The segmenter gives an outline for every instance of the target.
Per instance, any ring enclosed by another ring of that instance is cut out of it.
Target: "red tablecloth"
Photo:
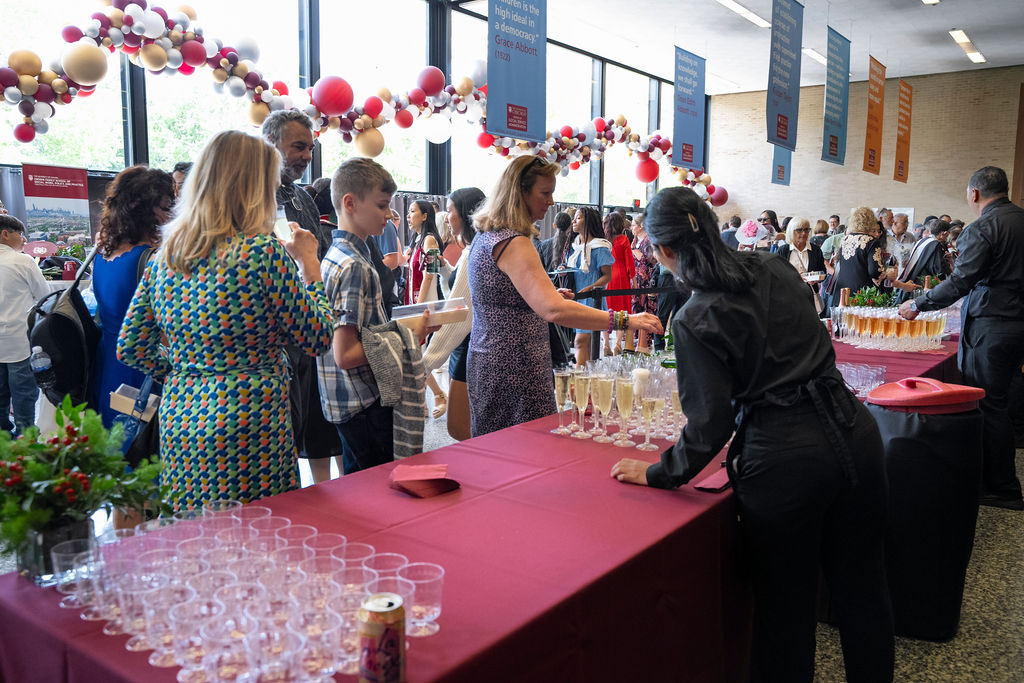
[[[837,363],[882,365],[886,367],[886,382],[892,382],[908,377],[920,376],[933,378],[944,382],[961,383],[962,378],[956,364],[957,342],[942,342],[942,348],[923,352],[904,352],[869,350],[857,348],[849,344],[833,342]]]
[[[691,485],[672,492],[623,485],[609,478],[610,467],[622,456],[643,457],[638,451],[550,436],[554,416],[414,457],[405,463],[446,463],[463,488],[433,499],[414,499],[387,487],[391,464],[316,486],[260,501],[297,523],[306,523],[421,560],[438,562],[446,568],[441,631],[429,639],[413,639],[408,655],[408,681],[715,681],[744,679],[749,649],[750,598],[741,569],[732,496],[696,491]],[[33,681],[173,681],[176,669],[155,669],[146,664],[146,655],[123,650],[126,637],[103,637],[98,624],[80,621],[77,611],[59,610],[56,592],[37,588],[13,573],[0,577],[0,670],[6,683]]]

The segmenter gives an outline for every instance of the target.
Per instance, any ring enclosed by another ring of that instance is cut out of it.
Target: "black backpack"
[[[95,247],[80,268],[73,284],[66,290],[52,292],[38,301],[28,314],[29,341],[31,346],[38,346],[50,356],[55,378],[54,386],[43,390],[47,399],[54,405],[60,405],[67,394],[75,405],[86,403],[92,410],[99,410],[93,399],[91,388],[92,366],[101,336],[101,331],[94,321],[79,290],[80,281],[94,258],[96,252]]]

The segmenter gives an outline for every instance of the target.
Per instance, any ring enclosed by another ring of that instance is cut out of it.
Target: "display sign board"
[[[794,152],[796,145],[801,73],[803,6],[794,0],[773,0],[770,58],[766,113],[768,141]]]
[[[844,165],[845,160],[848,118],[850,60],[850,41],[828,26],[827,59],[827,71],[825,89],[823,132],[821,160],[840,165]]]
[[[790,185],[790,180],[792,157],[792,152],[784,147],[779,145],[774,145],[773,166],[771,181],[772,183],[786,186]]]
[[[489,0],[487,71],[487,132],[493,135],[537,142],[546,140],[546,8],[547,0]]]
[[[86,169],[28,164],[22,164],[26,215],[27,238],[31,241],[47,241],[63,246],[77,243],[87,247],[92,245],[89,211],[89,195]]]
[[[706,64],[705,59],[676,46],[675,51],[674,113],[673,120],[673,147],[672,160],[674,165],[686,168],[705,168],[704,150],[705,130],[705,70]]]
[[[885,77],[886,67],[873,57],[870,57],[868,88],[868,97],[866,131],[863,170],[878,175],[880,171],[885,89]]]
[[[903,80],[899,79],[897,138],[894,171],[894,180],[906,183],[909,176],[909,165],[913,88]]]

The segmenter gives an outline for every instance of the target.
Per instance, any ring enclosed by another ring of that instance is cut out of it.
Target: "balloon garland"
[[[13,127],[15,139],[28,144],[39,134],[46,134],[58,107],[91,95],[107,73],[107,53],[124,52],[132,63],[155,74],[189,75],[205,67],[210,69],[216,91],[250,100],[248,115],[251,124],[259,126],[272,111],[296,108],[309,116],[316,137],[326,130],[336,130],[345,143],[354,143],[361,156],[376,157],[386,144],[380,128],[390,123],[406,130],[418,120],[426,139],[439,144],[449,140],[455,115],[483,128],[476,141],[480,147],[510,159],[522,155],[540,156],[560,165],[563,177],[592,160],[600,160],[612,146],[622,145],[637,158],[636,177],[645,184],[658,179],[662,164],[669,165],[681,184],[693,187],[700,197],[719,207],[728,200],[728,192],[700,169],[681,168],[671,164],[672,140],[660,134],[633,133],[624,115],[596,118],[579,126],[565,125],[548,133],[543,143],[494,136],[486,132],[486,64],[478,60],[472,74],[448,82],[443,71],[430,65],[420,72],[416,86],[405,92],[393,93],[385,87],[358,104],[350,84],[336,75],[321,77],[311,88],[290,93],[284,81],[268,81],[258,67],[260,48],[252,39],[244,39],[231,46],[205,33],[193,8],[185,4],[172,13],[145,0],[113,0],[110,6],[92,14],[86,26],[64,26],[61,36],[70,46],[61,59],[45,69],[39,56],[28,50],[11,51],[6,68],[0,68],[0,85],[5,103],[17,107],[23,121]]]

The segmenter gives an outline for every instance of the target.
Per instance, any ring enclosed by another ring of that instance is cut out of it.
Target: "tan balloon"
[[[156,44],[149,44],[142,47],[140,51],[140,60],[146,68],[154,71],[158,71],[164,68],[167,64],[168,59],[166,51],[160,46]]]
[[[630,134],[627,139],[631,142],[639,142],[639,135],[637,134]]]
[[[183,35],[180,31],[172,30],[168,36],[171,41],[176,45],[182,44],[183,39]]]
[[[109,37],[101,39],[101,43],[103,47],[110,48],[113,44],[113,42]]]
[[[8,57],[8,66],[20,75],[36,76],[40,74],[42,67],[41,59],[35,53],[28,50],[15,50],[10,53]]]
[[[473,79],[467,76],[459,79],[455,85],[456,93],[464,97],[469,95],[473,92],[474,84]]]
[[[706,186],[710,185],[712,181],[711,175],[704,174],[699,178],[699,182]]]
[[[219,83],[224,83],[228,78],[228,72],[221,68],[217,68],[212,71],[212,75],[214,80]]]
[[[328,128],[332,130],[337,130],[340,126],[340,117],[328,117]]]
[[[30,75],[19,75],[18,90],[25,96],[32,96],[39,90],[39,84],[35,77]]]
[[[581,149],[581,153],[585,156],[590,155],[591,151],[589,146],[583,146]]]
[[[196,21],[197,15],[195,9],[188,5],[182,5],[178,7],[178,11],[188,16],[191,21]]]
[[[44,83],[51,86],[53,81],[58,78],[58,75],[54,72],[50,70],[42,70],[37,79],[40,83]]]
[[[255,126],[262,125],[263,121],[266,119],[270,112],[269,106],[267,104],[260,102],[252,102],[249,108],[248,114],[250,122]]]
[[[184,42],[190,41],[195,39],[195,32],[190,30],[185,32],[184,37]]]
[[[375,128],[379,128],[385,124],[385,119],[383,115],[379,115],[372,120],[372,126]]]
[[[55,78],[50,84],[51,87],[56,94],[63,94],[68,91],[68,87],[67,82],[60,78]]]
[[[377,156],[383,151],[385,144],[384,136],[376,128],[371,128],[364,131],[354,138],[355,145],[359,153],[363,156],[372,158]]]
[[[226,69],[230,68],[230,62],[226,57],[222,57],[219,61],[220,67]]]
[[[248,67],[243,64],[239,62],[232,71],[232,75],[244,79],[246,75],[248,75],[249,71]]]
[[[517,146],[520,150],[524,150],[528,149],[529,146],[527,142],[519,142],[518,141]]]
[[[95,85],[103,79],[107,71],[107,52],[98,46],[85,43],[77,43],[63,56],[62,65],[66,74],[74,81],[82,85]]]
[[[364,114],[359,117],[359,121],[361,121],[364,129],[372,127],[373,123],[373,120],[368,114]]]
[[[625,125],[626,120],[624,116],[625,115],[619,114],[615,119],[615,123],[616,125],[621,127]]]
[[[110,8],[105,11],[111,23],[112,27],[120,29],[123,27],[124,12],[122,10],[115,8]]]
[[[357,130],[362,130],[367,127],[362,118],[357,118],[353,123],[353,127]]]
[[[377,95],[382,101],[386,103],[390,103],[392,99],[392,93],[388,88],[384,87],[378,91]]]

